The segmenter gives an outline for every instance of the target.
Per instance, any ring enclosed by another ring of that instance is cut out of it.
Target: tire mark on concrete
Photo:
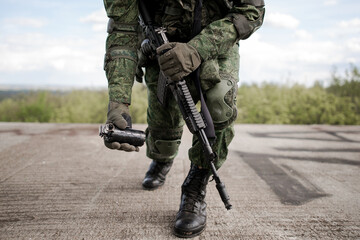
[[[305,140],[321,141],[338,142],[346,142],[359,143],[360,141],[353,140],[339,135],[340,133],[349,134],[360,134],[360,131],[325,131],[318,128],[313,128],[317,130],[316,132],[312,131],[303,131],[271,132],[249,132],[248,134],[254,137],[261,138],[271,138],[284,139]],[[327,138],[313,137],[307,136],[309,137],[303,136],[304,137],[298,136],[291,136],[289,135],[298,134],[303,134],[305,135],[310,134],[314,134],[319,133],[319,132],[324,134],[325,136],[328,135],[334,137],[333,139]]]
[[[273,149],[275,149],[279,151],[285,151],[308,152],[344,152],[360,152],[360,148],[289,148],[281,147],[277,147]]]
[[[323,194],[327,196],[330,196],[330,194],[326,194],[321,188],[314,184],[301,174],[297,171],[289,166],[285,164],[281,164],[280,166],[284,169],[288,171],[289,173],[290,174],[300,181],[306,188],[314,192],[316,192],[320,194]]]
[[[0,130],[0,135],[3,134],[10,134],[8,133],[18,136],[41,136],[45,135],[62,136],[70,136],[72,137],[81,135],[84,136],[93,136],[97,134],[98,134],[98,129],[94,128],[94,126],[86,126],[76,127],[70,126],[72,127],[62,126],[60,125],[59,127],[55,129],[51,129],[45,132],[38,132],[40,133],[34,132],[28,132],[27,129],[16,129]]]
[[[256,172],[258,176],[266,182],[271,189],[279,198],[282,204],[291,205],[301,205],[314,199],[327,196],[328,195],[316,188],[309,188],[305,186],[298,180],[293,176],[291,176],[281,168],[276,165],[277,164],[272,163],[268,156],[260,154],[253,154],[238,152],[238,153],[247,164]]]
[[[288,156],[284,155],[266,154],[251,153],[236,151],[242,156],[250,156],[254,155],[258,157],[259,158],[266,158],[285,159],[307,161],[323,163],[339,164],[346,165],[360,166],[360,161],[344,159],[340,158],[328,157],[321,158],[309,157],[304,157]]]

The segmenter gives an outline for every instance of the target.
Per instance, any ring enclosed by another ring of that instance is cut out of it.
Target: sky
[[[103,58],[105,51],[105,47],[107,19],[102,1],[76,0],[54,0],[50,1],[40,0],[0,0],[0,89],[10,86],[38,88],[51,87],[90,88],[107,87],[107,82],[103,68]],[[260,84],[265,82],[290,85],[299,84],[310,86],[317,81],[325,85],[329,83],[333,72],[342,75],[351,65],[360,66],[360,0],[305,0],[301,1],[265,0],[266,6],[264,25],[248,39],[240,42],[240,82],[248,84]]]

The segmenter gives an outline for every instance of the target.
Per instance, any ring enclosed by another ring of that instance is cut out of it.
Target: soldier
[[[215,164],[217,170],[226,161],[229,145],[234,136],[233,123],[237,117],[236,98],[239,73],[239,40],[245,40],[262,25],[265,10],[263,0],[212,0],[204,1],[199,11],[199,4],[203,0],[159,0],[151,1],[151,12],[156,25],[165,27],[170,43],[165,44],[159,48],[158,52],[168,51],[156,60],[148,60],[138,51],[142,38],[139,33],[138,14],[138,0],[104,0],[105,9],[109,18],[108,31],[109,35],[106,41],[105,70],[108,81],[109,99],[107,123],[111,123],[124,130],[130,120],[129,109],[131,102],[131,90],[135,79],[142,79],[141,67],[146,67],[145,82],[148,89],[148,101],[146,139],[146,154],[152,161],[142,183],[144,189],[153,190],[163,185],[167,175],[177,154],[181,139],[184,124],[181,113],[173,96],[168,97],[166,107],[160,104],[157,99],[157,90],[159,70],[163,71],[170,81],[178,81],[185,78],[195,101],[199,100],[199,95],[188,75],[200,67],[200,80],[202,92],[206,95],[206,101],[214,124],[216,137],[212,147],[217,156]],[[191,162],[190,170],[182,186],[181,201],[174,228],[174,235],[181,237],[192,237],[198,235],[204,230],[206,223],[206,205],[205,200],[206,186],[211,175],[208,162],[204,159],[202,148],[195,136],[188,155]],[[107,148],[128,151],[138,151],[137,147],[128,144],[111,143],[104,141]],[[201,12],[201,32],[193,37],[192,26],[198,13]]]

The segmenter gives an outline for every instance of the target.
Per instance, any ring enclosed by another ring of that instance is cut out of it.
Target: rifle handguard
[[[100,125],[99,130],[99,135],[104,138],[105,141],[110,142],[127,143],[131,145],[140,147],[140,146],[144,145],[145,140],[146,136],[144,132],[140,130],[130,129],[132,128],[127,128],[124,130],[119,129],[112,124],[103,124],[105,125]]]

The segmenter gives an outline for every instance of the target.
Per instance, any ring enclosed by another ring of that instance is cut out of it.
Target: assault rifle
[[[206,124],[201,113],[197,110],[185,80],[183,79],[175,83],[168,84],[166,77],[162,71],[160,71],[159,78],[159,82],[165,82],[167,86],[171,91],[175,99],[178,104],[184,119],[188,128],[192,134],[197,136],[203,148],[205,157],[208,161],[213,175],[213,179],[216,183],[216,187],[227,210],[231,210],[232,206],[229,201],[230,199],[227,193],[224,183],[222,183],[217,173],[214,163],[217,157],[212,149],[208,138],[205,132]],[[140,24],[143,28],[146,39],[142,45],[142,50],[145,55],[153,57],[156,56],[156,49],[163,44],[168,42],[165,32],[167,31],[162,27],[156,27],[153,22],[147,7],[146,3],[151,2],[144,0],[139,2]]]

